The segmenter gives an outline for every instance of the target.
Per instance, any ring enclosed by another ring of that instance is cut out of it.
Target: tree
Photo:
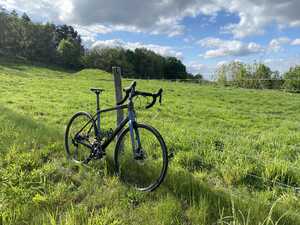
[[[1,29],[0,36],[0,54],[5,54],[6,52],[7,44],[8,34],[7,34],[9,30],[8,27],[8,14],[3,8],[0,12],[0,31]]]
[[[25,12],[20,19],[15,11],[13,11],[9,14],[4,11],[0,11],[0,48],[1,54],[7,55],[15,57],[20,57],[28,59],[33,61],[37,61],[49,63],[53,63],[55,58],[56,52],[56,46],[54,45],[55,27],[53,24],[43,24],[33,23]]]
[[[255,64],[256,68],[256,71],[255,71],[253,76],[256,81],[257,79],[257,88],[271,88],[272,86],[272,80],[271,82],[273,72],[271,70],[269,67],[261,63],[259,64]]]
[[[264,64],[260,63],[261,64],[256,64],[256,70],[254,76],[257,79],[271,79],[272,73],[273,73],[269,67]]]
[[[31,22],[31,20],[29,16],[25,13],[23,13],[22,18],[23,21],[27,22]]]
[[[222,84],[228,84],[230,83],[239,87],[248,88],[277,88],[281,86],[280,83],[274,82],[271,80],[273,75],[275,74],[269,67],[263,64],[246,64],[239,62],[230,62],[232,63],[222,65],[217,71],[217,81]]]
[[[217,73],[217,79],[218,83],[225,85],[226,83],[226,85],[229,83],[236,85],[240,87],[248,87],[247,84],[247,79],[249,79],[249,75],[250,76],[246,66],[243,63],[235,61],[227,64],[224,64],[218,68]]]
[[[174,57],[164,57],[152,51],[145,48],[140,48],[133,50],[126,50],[122,48],[96,48],[84,51],[81,38],[77,31],[72,26],[64,25],[55,25],[50,23],[44,24],[36,23],[32,22],[29,16],[25,13],[20,17],[15,10],[9,13],[0,8],[0,55],[22,58],[33,61],[58,64],[75,69],[80,68],[83,63],[86,68],[99,68],[111,72],[112,66],[118,66],[122,67],[123,75],[128,77],[151,78],[157,79],[164,78],[172,79],[192,77],[190,74],[187,74],[185,65],[178,59]]]
[[[80,67],[80,55],[81,57],[80,50],[81,52],[80,47],[76,42],[75,44],[72,40],[66,39],[62,39],[59,44],[57,48],[57,50],[61,59],[62,59],[63,65],[69,67],[73,68],[77,68]]]
[[[72,40],[72,42],[73,42],[80,46],[80,50],[83,51],[84,49],[82,45],[82,41],[80,36],[76,30],[71,26],[64,24],[65,25],[60,25],[56,26],[55,31],[55,41],[57,46],[59,45],[60,41],[64,39],[68,40]]]
[[[36,24],[35,27],[35,31],[37,32],[34,36],[33,48],[35,49],[35,53],[34,58],[36,60],[38,56],[43,62],[48,62],[52,63],[59,62],[57,58],[57,53],[55,44],[54,40],[55,30],[55,25],[50,23],[48,23],[44,25],[40,24]]]
[[[181,79],[185,79],[187,78],[187,74],[185,65],[183,65],[181,61],[178,59],[174,57],[167,57],[165,64],[164,72],[165,76],[165,78],[170,79],[177,79],[175,78]]]
[[[290,68],[290,70],[284,74],[284,86],[283,84],[284,89],[290,92],[300,92],[300,66],[298,66]]]
[[[11,10],[13,11],[9,14],[13,17],[17,17],[16,18],[18,17],[18,12],[17,14],[16,10]]]
[[[227,85],[227,74],[226,76],[227,70],[226,72],[227,68],[225,64],[224,64],[222,65],[221,66],[217,68],[215,75],[215,80],[218,84],[225,85],[223,86]]]
[[[145,48],[138,48],[134,50],[135,56],[135,63],[134,65],[136,73],[140,78],[152,78],[156,77],[157,73],[157,71],[155,71],[156,63],[154,60],[156,56],[156,54],[152,51]]]

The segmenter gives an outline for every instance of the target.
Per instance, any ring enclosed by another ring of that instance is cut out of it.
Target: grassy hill
[[[125,185],[112,175],[111,159],[114,148],[110,147],[107,159],[95,161],[87,167],[72,164],[66,160],[63,144],[64,129],[71,115],[77,111],[95,111],[95,95],[89,91],[89,87],[101,87],[106,90],[101,97],[102,107],[114,105],[114,94],[111,74],[96,70],[84,70],[80,72],[66,71],[56,68],[8,62],[0,59],[0,217],[3,224],[171,224],[235,224],[271,224],[300,224],[300,202],[296,187],[300,186],[300,95],[268,90],[252,90],[228,88],[171,82],[137,80],[137,90],[155,91],[160,87],[164,88],[163,105],[147,110],[142,109],[143,101],[137,102],[138,110],[138,121],[148,123],[157,128],[165,138],[168,148],[174,150],[175,156],[171,162],[166,180],[161,187],[152,193],[141,193]],[[107,128],[115,126],[115,113],[102,118]],[[129,85],[131,81],[124,79],[123,86]]]

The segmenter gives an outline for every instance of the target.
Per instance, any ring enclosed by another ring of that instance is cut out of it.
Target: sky
[[[174,56],[182,60],[188,71],[194,74],[199,73],[209,79],[220,65],[233,61],[240,61],[246,63],[262,62],[274,69],[284,73],[292,66],[300,64],[300,0],[151,0],[83,0],[0,0],[0,7],[10,10],[14,9],[20,13],[25,12],[36,22],[44,23],[48,21],[58,24],[68,24],[74,26],[82,37],[85,46],[89,48],[96,47],[110,47],[119,46],[133,50],[140,47],[145,47],[165,56]]]

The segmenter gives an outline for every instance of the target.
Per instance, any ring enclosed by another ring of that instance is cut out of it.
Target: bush
[[[262,89],[280,89],[283,82],[278,72],[274,72],[267,66],[261,63],[257,64],[257,63],[250,65],[239,62],[230,62],[232,63],[222,65],[216,72],[217,78],[217,82],[222,85],[229,86],[233,86],[245,88]]]
[[[291,68],[286,74],[285,72],[284,79],[285,79],[284,84],[284,89],[290,92],[300,92],[300,66],[295,66],[297,67]]]

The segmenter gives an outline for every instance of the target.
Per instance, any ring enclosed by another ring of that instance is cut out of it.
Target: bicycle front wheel
[[[125,129],[121,134],[117,142],[115,152],[115,166],[116,172],[120,179],[126,183],[133,186],[139,190],[144,191],[152,191],[158,187],[163,181],[167,172],[168,162],[167,149],[164,141],[162,137],[158,131],[154,128],[148,125],[141,124],[137,124],[135,131],[135,138],[137,130],[140,138],[141,146],[140,146],[143,153],[143,157],[137,159],[134,155],[131,140],[129,128]]]

